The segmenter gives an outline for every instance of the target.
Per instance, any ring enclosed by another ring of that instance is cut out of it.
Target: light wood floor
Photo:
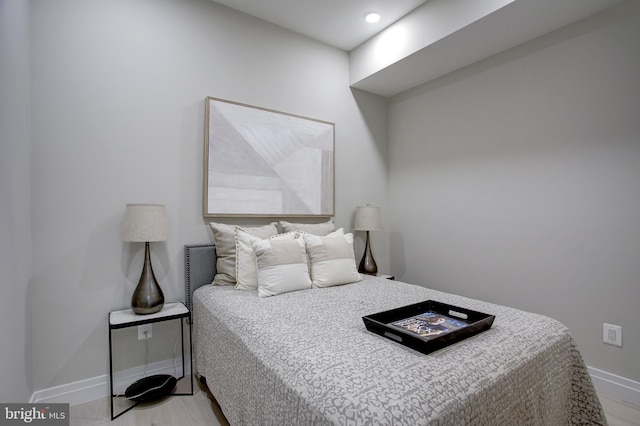
[[[610,426],[635,426],[640,425],[640,407],[612,398],[602,394],[598,394],[599,398],[604,409],[607,420]]]
[[[142,425],[157,426],[228,426],[227,422],[216,403],[211,400],[206,392],[196,384],[198,380],[194,380],[194,395],[169,397],[152,403],[142,404],[110,422],[110,407],[108,398],[103,399],[72,407],[70,411],[70,426],[98,426],[102,425],[121,426],[138,426]],[[604,395],[599,395],[603,407],[610,426],[640,426],[640,408]]]
[[[110,404],[109,397],[76,406],[70,407],[70,426],[139,426],[143,425],[156,426],[229,426],[217,403],[210,399],[205,387],[200,384],[194,377],[194,395],[167,397],[151,403],[140,404],[112,421],[110,419]],[[179,382],[177,391],[187,393],[188,385],[185,379]],[[115,413],[121,412],[126,406],[119,406],[115,404]]]

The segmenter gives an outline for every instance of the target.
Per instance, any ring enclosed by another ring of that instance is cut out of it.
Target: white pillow
[[[316,235],[324,236],[335,230],[335,226],[334,221],[330,220],[322,223],[293,223],[285,221],[280,221],[279,224],[283,231],[284,232],[302,231],[308,233]]]
[[[234,233],[236,226],[222,223],[211,222],[210,226],[212,230],[214,238],[216,255],[216,274],[212,284],[217,285],[236,285],[235,269],[236,257],[235,238]],[[261,238],[266,238],[278,233],[277,224],[274,222],[268,225],[244,227],[251,234]]]
[[[345,235],[344,230],[342,227],[326,235],[327,236],[343,236]],[[306,231],[298,230],[296,232],[295,230],[296,236],[296,238],[301,237],[304,235],[313,235],[317,236],[317,234],[314,234]]]
[[[292,240],[288,239],[280,240],[263,240],[255,239],[251,241],[257,259],[258,297],[266,297],[288,292],[312,288],[312,284],[308,272],[307,259],[304,241],[299,238]]]
[[[351,233],[343,235],[320,237],[307,234],[303,235],[305,242],[311,265],[311,275],[313,287],[326,287],[356,282],[362,280],[362,276],[358,272],[356,267],[353,246],[353,235]]]
[[[236,258],[235,266],[236,280],[236,288],[242,290],[256,290],[258,286],[257,270],[256,257],[252,246],[251,241],[255,239],[260,239],[244,229],[240,227],[235,227],[235,234]],[[296,236],[295,231],[283,234],[279,234],[268,237],[267,239],[289,239],[293,240]]]

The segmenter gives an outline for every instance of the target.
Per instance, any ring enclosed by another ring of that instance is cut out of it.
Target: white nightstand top
[[[388,279],[393,280],[396,278],[392,275],[385,274],[379,273],[375,275],[378,277],[384,278]]]
[[[133,312],[132,309],[128,309],[111,312],[109,315],[109,325],[119,325],[123,324],[149,320],[183,314],[188,314],[189,312],[185,305],[181,302],[175,302],[173,303],[166,303],[160,311],[156,313],[145,315],[140,315]]]

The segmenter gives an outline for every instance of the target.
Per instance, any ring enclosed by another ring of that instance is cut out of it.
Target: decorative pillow
[[[283,232],[301,231],[306,232],[310,234],[324,236],[335,230],[335,226],[334,221],[330,220],[323,223],[292,223],[285,221],[280,221],[279,224]]]
[[[215,285],[236,285],[235,267],[236,259],[235,236],[235,225],[231,225],[211,222],[210,226],[213,232],[214,240],[216,247],[216,274],[212,283]],[[260,238],[266,238],[278,233],[277,225],[275,222],[268,225],[251,227],[242,227],[248,232]]]
[[[327,236],[343,236],[345,235],[344,230],[342,227],[326,235]],[[297,230],[299,231],[295,231],[296,238],[301,238],[305,235],[316,235],[305,231],[303,231]]]
[[[356,282],[362,280],[361,276],[358,272],[356,266],[353,245],[353,235],[351,233],[341,236],[328,236],[322,237],[305,234],[303,235],[310,260],[311,266],[311,274],[312,282],[314,287],[326,287]]]
[[[258,297],[266,297],[288,292],[312,288],[312,284],[308,272],[307,259],[304,241],[300,238],[292,240],[288,239],[280,240],[263,240],[255,239],[251,241],[257,259]]]
[[[257,270],[256,257],[251,242],[253,240],[259,240],[260,238],[256,237],[241,227],[235,227],[235,234],[236,256],[235,266],[236,282],[236,288],[242,290],[256,290],[258,286]],[[267,239],[271,240],[288,239],[292,240],[296,238],[296,232],[289,232],[268,237]]]

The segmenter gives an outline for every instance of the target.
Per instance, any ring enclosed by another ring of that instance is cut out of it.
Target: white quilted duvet
[[[556,320],[543,316],[381,278],[367,277],[364,281],[337,287],[312,289],[261,299],[253,292],[208,285],[196,290],[194,304],[196,369],[203,375],[231,425],[539,425],[606,424],[603,412],[582,358],[567,328]],[[497,316],[491,329],[441,350],[425,355],[367,331],[362,320],[362,316],[431,299]]]

